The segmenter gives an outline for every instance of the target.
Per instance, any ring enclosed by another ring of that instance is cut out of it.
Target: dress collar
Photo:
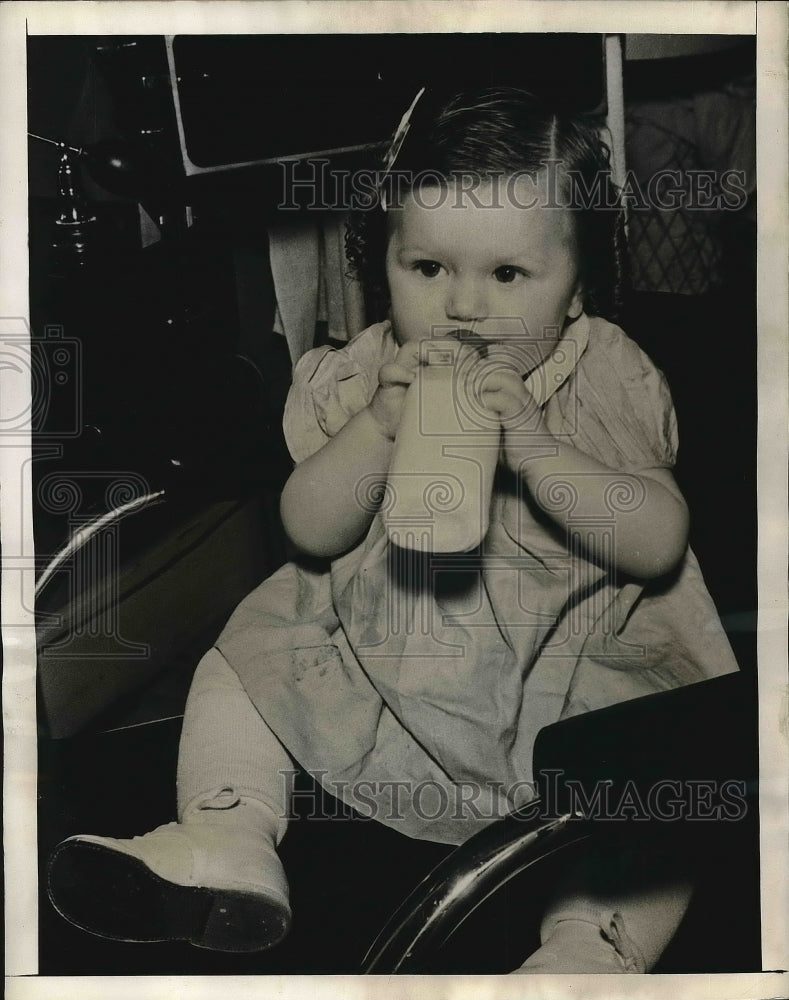
[[[539,406],[544,406],[555,392],[561,387],[574,370],[588,346],[590,325],[589,317],[584,312],[574,322],[569,325],[549,356],[523,381]],[[381,325],[383,335],[393,358],[397,354],[398,347],[390,320],[386,319]]]
[[[588,344],[590,323],[587,315],[583,313],[566,330],[551,353],[523,382],[539,406],[543,407],[575,369]]]

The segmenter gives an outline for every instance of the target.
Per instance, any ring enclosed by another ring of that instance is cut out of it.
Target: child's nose
[[[458,277],[453,279],[448,290],[445,308],[447,319],[451,320],[468,322],[486,317],[487,307],[484,292],[477,280],[470,277]]]

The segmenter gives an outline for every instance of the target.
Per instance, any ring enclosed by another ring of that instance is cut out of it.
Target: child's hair
[[[625,276],[625,250],[623,216],[619,195],[611,177],[609,150],[600,138],[600,123],[587,116],[551,108],[526,91],[513,88],[492,88],[457,94],[437,108],[436,95],[424,94],[414,109],[406,137],[392,170],[401,186],[419,184],[419,176],[448,180],[453,176],[475,174],[481,178],[526,173],[536,176],[551,161],[556,169],[558,201],[570,209],[575,219],[585,311],[614,321],[619,317]],[[385,268],[387,235],[386,216],[379,194],[369,207],[350,212],[346,237],[346,253],[352,273],[380,300],[388,301]]]

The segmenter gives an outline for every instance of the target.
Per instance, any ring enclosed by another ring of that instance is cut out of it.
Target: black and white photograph
[[[764,997],[786,995],[787,954],[787,189],[786,6],[772,3],[388,2],[119,3],[2,4],[4,87],[0,403],[2,485],[5,921],[8,998],[237,996]]]

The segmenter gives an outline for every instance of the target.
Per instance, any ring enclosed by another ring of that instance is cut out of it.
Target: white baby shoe
[[[286,876],[271,838],[226,826],[197,823],[170,823],[142,836],[126,840],[84,835],[69,838],[57,846],[49,862],[48,883],[49,897],[60,914],[80,928],[105,938],[136,942],[183,940],[204,948],[229,952],[248,952],[266,949],[281,940],[289,929],[291,917]]]

